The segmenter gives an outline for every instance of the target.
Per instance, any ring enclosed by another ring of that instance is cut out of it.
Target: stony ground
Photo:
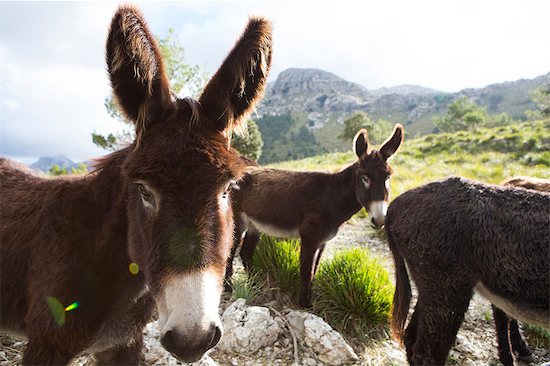
[[[448,365],[499,365],[496,349],[496,339],[490,304],[478,295],[475,295],[471,302],[464,322],[458,334],[456,343],[449,356]],[[273,346],[260,351],[253,357],[224,353],[215,349],[195,365],[205,366],[218,365],[292,365],[297,358],[299,365],[315,366],[320,364],[310,350],[299,344],[295,348],[291,332],[287,329]],[[367,220],[354,218],[343,226],[336,238],[329,242],[324,255],[329,256],[337,249],[354,245],[368,248],[381,259],[388,270],[393,274],[393,265],[388,246],[377,233],[367,227]],[[387,338],[382,338],[371,342],[360,354],[361,359],[356,365],[406,365],[404,353],[397,343]],[[158,341],[158,332],[153,323],[147,327],[145,340],[147,365],[180,365],[163,350]],[[19,339],[0,334],[0,366],[20,365],[21,361],[21,352],[24,348],[25,342]],[[531,348],[537,361],[529,365],[540,365],[550,361],[550,350],[546,348]],[[74,365],[85,366],[94,364],[93,358],[84,356],[74,361]],[[284,307],[272,302],[265,305],[279,311],[284,311]],[[229,302],[226,297],[222,303],[222,307],[228,306]],[[516,365],[528,365],[518,361]]]

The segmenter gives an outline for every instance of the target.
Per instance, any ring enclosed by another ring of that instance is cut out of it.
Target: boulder
[[[224,329],[224,334],[220,343],[218,346],[221,350],[246,355],[254,355],[259,349],[273,345],[282,332],[281,328],[271,315],[268,308],[256,306],[247,306],[245,299],[238,299],[225,310],[222,316],[222,322]]]
[[[326,364],[333,365],[339,365],[351,363],[358,360],[358,357],[349,344],[344,339],[340,333],[335,330],[321,318],[315,315],[301,311],[290,311],[286,316],[287,320],[292,326],[297,338],[304,344],[312,350],[318,360]]]

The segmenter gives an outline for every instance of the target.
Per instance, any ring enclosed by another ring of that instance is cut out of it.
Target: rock
[[[462,352],[473,354],[474,354],[476,350],[472,343],[471,342],[467,340],[467,338],[462,335],[458,334],[456,338],[456,349]]]
[[[476,364],[476,362],[472,360],[468,359],[464,359],[461,364],[463,366],[475,366]]]
[[[311,358],[307,357],[309,358],[304,358],[302,361],[302,365],[305,366],[317,366],[317,361],[315,359]]]
[[[406,356],[405,355],[401,350],[397,349],[389,349],[384,360],[384,365],[403,365],[407,364]]]
[[[268,346],[272,346],[283,330],[272,317],[268,308],[255,306],[246,306],[246,299],[238,299],[225,310],[222,316],[222,321],[224,328],[224,335],[218,347],[222,350],[247,355],[252,355],[262,348]]]
[[[331,365],[340,365],[357,361],[358,357],[339,332],[336,331],[321,318],[312,314],[301,311],[291,311],[285,316],[293,328],[298,339],[311,349],[319,361]]]

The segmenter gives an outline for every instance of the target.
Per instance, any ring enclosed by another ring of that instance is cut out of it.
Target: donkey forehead
[[[363,156],[360,160],[360,165],[361,169],[366,170],[366,174],[381,175],[388,175],[392,173],[392,169],[387,162],[382,156],[378,150],[373,150],[369,155]]]

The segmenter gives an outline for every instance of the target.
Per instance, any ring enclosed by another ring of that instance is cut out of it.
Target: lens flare
[[[76,309],[79,307],[79,302],[73,302],[73,303],[64,308],[65,312],[66,312]]]
[[[65,310],[61,302],[54,297],[47,296],[49,297],[46,298],[48,305],[49,309],[55,323],[60,327],[64,325],[66,317],[65,314]]]
[[[129,264],[129,270],[131,274],[136,275],[139,273],[139,266],[137,265],[138,264],[133,262]]]
[[[59,327],[63,326],[66,320],[66,312],[68,312],[76,309],[80,306],[79,302],[73,302],[65,308],[60,301],[56,297],[47,296],[46,299],[49,309],[54,321]]]

